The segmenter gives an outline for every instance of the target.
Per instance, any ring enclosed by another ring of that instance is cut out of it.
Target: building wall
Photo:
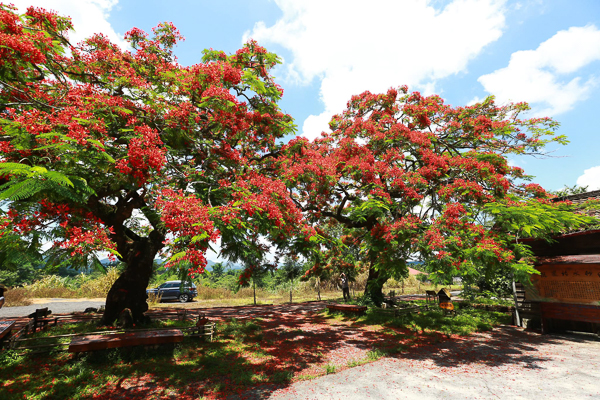
[[[534,286],[528,289],[527,296],[528,300],[548,302],[556,302],[576,304],[596,305],[600,305],[600,264],[543,264],[535,267],[540,271],[540,275],[534,275],[530,278]]]

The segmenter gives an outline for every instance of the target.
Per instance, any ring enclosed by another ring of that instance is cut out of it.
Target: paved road
[[[530,333],[514,327],[504,326],[491,333],[477,334],[462,340],[445,342],[436,346],[430,346],[392,358],[385,358],[373,363],[349,369],[313,380],[298,382],[288,387],[271,393],[269,399],[417,399],[421,400],[434,399],[561,399],[600,399],[600,340],[591,335],[541,335]]]
[[[315,311],[324,308],[326,302],[311,302],[277,305],[221,307],[205,307],[201,302],[194,302],[182,304],[178,302],[164,303],[168,308],[184,308],[190,310],[198,310],[210,317],[221,318],[253,318],[259,316],[266,316],[277,315],[283,312],[296,312],[303,313]],[[48,299],[41,302],[27,306],[9,307],[3,307],[0,311],[0,318],[5,317],[21,317],[29,315],[37,309],[47,307],[55,314],[66,314],[76,312],[81,312],[90,307],[98,308],[106,303],[104,299],[93,299],[89,300],[79,299]]]
[[[83,312],[86,308],[91,307],[97,308],[105,304],[105,300],[83,300],[49,299],[42,303],[38,303],[27,306],[3,307],[0,311],[0,318],[5,317],[23,317],[32,313],[37,309],[48,307],[54,314],[66,314],[74,312]]]

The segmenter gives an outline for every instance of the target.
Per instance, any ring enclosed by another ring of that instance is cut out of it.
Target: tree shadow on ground
[[[545,369],[544,363],[553,359],[543,354],[540,350],[544,346],[561,344],[564,340],[578,341],[582,339],[573,339],[566,336],[558,337],[551,335],[542,335],[505,325],[488,332],[484,332],[465,337],[453,337],[436,344],[411,348],[407,352],[397,355],[398,358],[414,360],[431,360],[436,366],[444,368],[458,368],[462,366],[479,365],[490,367],[498,367],[510,365],[515,365],[531,369]]]

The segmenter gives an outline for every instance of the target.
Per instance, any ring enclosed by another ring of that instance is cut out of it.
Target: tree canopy
[[[232,55],[212,50],[205,51],[202,62],[188,67],[178,64],[172,49],[183,38],[171,23],[159,24],[150,35],[136,28],[124,35],[132,50],[123,50],[98,34],[76,45],[69,42],[70,19],[31,6],[24,15],[18,15],[11,6],[1,5],[0,10],[1,64],[0,69],[1,154],[2,198],[9,208],[3,227],[24,236],[40,235],[54,243],[52,251],[63,258],[85,258],[94,251],[108,250],[128,266],[108,295],[104,323],[111,323],[123,308],[130,308],[138,320],[146,309],[145,290],[156,253],[167,250],[173,255],[169,264],[184,264],[193,273],[202,273],[206,264],[205,254],[210,242],[221,238],[225,248],[264,234],[281,241],[298,227],[301,215],[287,195],[285,185],[270,174],[268,163],[278,149],[277,139],[294,131],[293,120],[276,105],[283,92],[268,72],[280,59],[252,41]]]
[[[297,206],[304,211],[307,219],[317,226],[335,223],[343,225],[347,233],[346,243],[338,241],[337,246],[360,246],[362,258],[370,270],[366,292],[376,303],[382,300],[382,286],[389,277],[406,271],[406,260],[415,257],[425,260],[431,269],[444,276],[469,275],[484,263],[493,260],[494,265],[533,272],[532,268],[515,256],[506,224],[489,225],[499,207],[545,207],[552,209],[548,194],[538,185],[531,183],[521,168],[509,165],[506,157],[511,154],[543,154],[544,146],[550,142],[566,143],[565,137],[555,134],[557,123],[548,118],[523,119],[520,115],[529,108],[523,103],[497,106],[492,96],[480,103],[465,107],[450,107],[438,96],[425,96],[402,87],[382,94],[363,93],[352,98],[343,114],[334,116],[330,122],[331,132],[312,142],[302,138],[291,141],[286,148],[287,157],[280,160],[280,171]],[[585,221],[568,213],[546,229],[561,230],[564,224],[581,224]],[[339,260],[340,251],[329,253],[333,255],[329,262]],[[315,274],[322,268],[321,260],[315,260]],[[495,209],[485,208],[493,204]]]

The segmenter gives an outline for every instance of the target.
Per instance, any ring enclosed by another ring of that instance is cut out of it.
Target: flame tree
[[[352,98],[343,114],[334,116],[330,123],[331,132],[313,141],[297,138],[288,143],[285,156],[279,160],[280,175],[287,184],[291,198],[315,227],[342,224],[346,234],[341,240],[333,240],[324,234],[314,235],[313,243],[327,242],[328,253],[313,252],[314,268],[307,273],[321,274],[323,268],[348,264],[348,253],[342,246],[354,246],[360,249],[361,263],[369,269],[365,294],[379,305],[383,299],[382,286],[392,276],[406,275],[406,260],[415,257],[425,260],[438,276],[473,276],[483,269],[503,268],[519,272],[522,276],[535,271],[524,258],[526,247],[514,245],[510,229],[493,229],[495,217],[509,215],[508,210],[519,216],[520,224],[525,222],[523,211],[530,217],[539,209],[549,207],[546,192],[539,186],[529,182],[522,169],[508,164],[507,155],[541,154],[549,142],[566,143],[566,138],[554,134],[557,123],[547,118],[521,119],[520,114],[529,108],[525,103],[497,106],[492,96],[480,103],[465,107],[450,107],[438,96],[425,96],[402,87],[382,94],[363,93]],[[583,222],[563,208],[562,221],[553,225],[554,230]],[[535,222],[529,217],[527,231],[535,235]],[[515,224],[503,218],[501,226],[505,228]]]
[[[145,291],[156,255],[163,250],[171,256],[169,264],[192,273],[202,273],[206,264],[205,253],[210,243],[220,238],[226,249],[257,241],[257,236],[274,238],[271,243],[283,243],[289,235],[298,234],[301,216],[286,192],[286,186],[272,175],[270,165],[279,148],[275,141],[294,130],[293,120],[276,105],[283,93],[268,71],[280,60],[252,41],[232,55],[212,50],[205,51],[202,62],[188,67],[179,65],[171,50],[182,37],[170,23],[159,24],[150,35],[135,28],[125,35],[132,50],[123,50],[98,34],[76,45],[69,42],[70,19],[32,7],[20,16],[12,6],[0,5],[0,170],[3,207],[2,229],[5,234],[53,242],[45,258],[50,261],[68,258],[68,263],[87,262],[96,251],[109,251],[127,266],[107,295],[103,324],[111,324],[125,307],[131,309],[134,320],[141,321],[147,308]],[[246,253],[263,251],[249,246]]]

